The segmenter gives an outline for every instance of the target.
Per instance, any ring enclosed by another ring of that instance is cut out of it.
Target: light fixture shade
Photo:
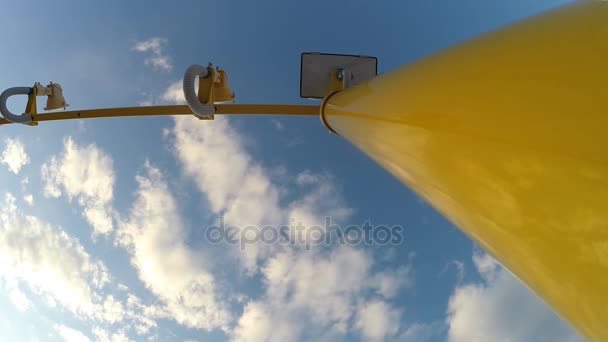
[[[62,87],[57,83],[52,83],[47,86],[51,91],[51,95],[48,95],[46,107],[45,106],[44,110],[52,110],[62,108],[69,106],[66,102],[64,97]]]
[[[219,82],[215,83],[214,81],[213,96],[213,103],[219,103],[234,102],[235,98],[234,94],[228,84],[228,79],[227,75],[224,70],[216,70],[219,75]]]

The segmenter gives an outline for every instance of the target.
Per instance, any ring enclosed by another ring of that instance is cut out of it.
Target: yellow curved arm
[[[193,115],[193,113],[187,105],[169,105],[167,106],[148,106],[96,109],[71,111],[53,112],[45,114],[39,114],[35,116],[35,122],[67,120],[83,119],[145,116],[187,115]],[[280,105],[258,104],[217,104],[214,115],[277,115],[300,116],[319,116],[319,107],[312,105]],[[7,120],[0,117],[0,125],[12,124]]]

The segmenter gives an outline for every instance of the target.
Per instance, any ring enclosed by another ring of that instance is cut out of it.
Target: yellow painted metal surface
[[[170,105],[168,106],[147,106],[82,110],[54,112],[43,114],[38,114],[35,118],[34,124],[38,122],[78,119],[142,116],[186,115],[194,115],[187,105]],[[319,107],[308,105],[277,105],[255,104],[215,104],[216,110],[215,115],[277,115],[300,116],[319,116]],[[8,120],[0,117],[0,125],[11,124]]]
[[[324,110],[329,126],[369,155],[428,201],[495,257],[589,339],[595,341],[608,341],[608,2],[586,0],[525,21],[452,48],[377,78],[367,83],[338,93],[329,98]]]
[[[198,98],[201,103],[214,103],[235,101],[235,96],[228,84],[228,77],[225,70],[217,69],[210,65],[207,69],[209,73],[209,77],[200,77],[199,79]]]

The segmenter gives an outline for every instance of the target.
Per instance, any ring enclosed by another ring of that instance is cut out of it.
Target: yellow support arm
[[[187,105],[170,105],[168,106],[150,106],[96,109],[72,111],[53,112],[45,114],[39,114],[35,116],[35,122],[81,119],[144,116],[185,115],[193,115],[193,113]],[[308,105],[278,105],[256,104],[215,104],[216,111],[213,115],[280,115],[303,116],[319,116],[319,107]],[[13,123],[3,118],[0,118],[0,125],[4,125]],[[212,120],[212,117],[203,120]]]

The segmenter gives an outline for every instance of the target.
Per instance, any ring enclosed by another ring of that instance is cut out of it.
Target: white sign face
[[[329,94],[331,90],[332,80],[337,77],[338,72],[342,70],[348,71],[350,76],[349,86],[353,86],[367,81],[373,78],[377,75],[377,58],[366,56],[344,55],[313,53],[302,53],[301,58],[300,91],[300,96],[304,98],[323,98]]]

